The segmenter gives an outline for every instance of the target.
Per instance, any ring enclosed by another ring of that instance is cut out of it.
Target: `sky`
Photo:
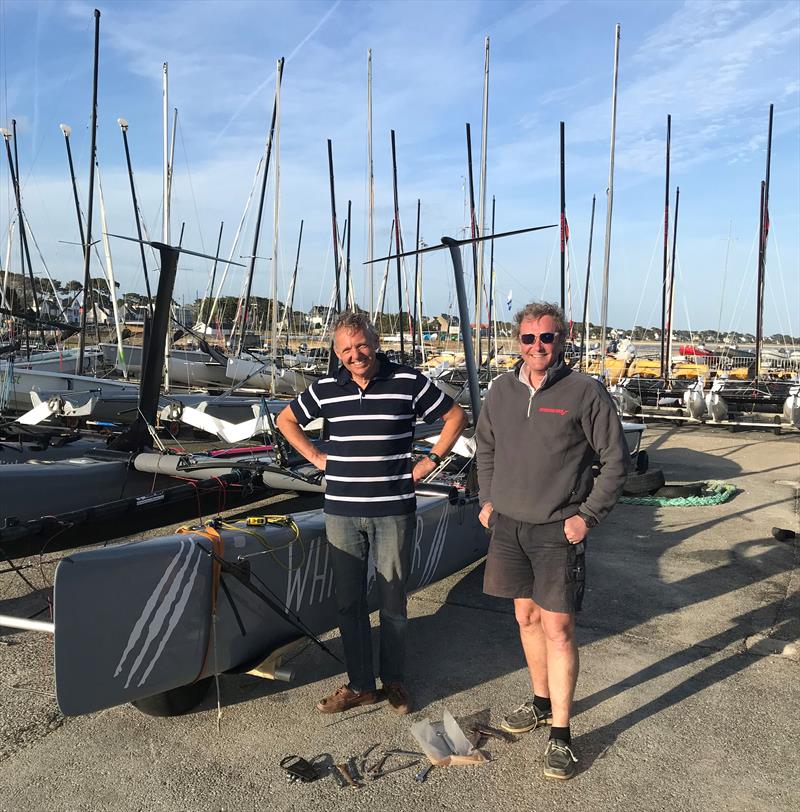
[[[800,10],[797,1],[629,2],[595,0],[370,2],[353,0],[157,2],[101,2],[97,151],[109,233],[134,236],[135,228],[119,116],[129,121],[128,137],[142,215],[152,239],[161,239],[162,137],[162,62],[169,64],[169,105],[178,109],[171,211],[173,243],[185,222],[184,247],[212,255],[224,221],[221,255],[245,264],[252,251],[257,205],[245,208],[265,145],[274,98],[276,59],[286,57],[280,102],[278,251],[274,246],[274,162],[270,174],[253,285],[254,294],[268,296],[275,265],[282,301],[295,263],[300,220],[304,221],[295,309],[329,303],[333,274],[327,139],[332,140],[339,225],[352,201],[352,264],[356,301],[367,308],[367,52],[373,53],[374,257],[388,254],[393,205],[390,130],[395,129],[401,229],[406,250],[414,245],[417,199],[421,201],[421,239],[430,246],[445,235],[461,237],[467,224],[465,122],[471,124],[476,200],[479,190],[485,38],[490,37],[486,231],[491,229],[491,200],[496,199],[496,232],[559,222],[559,123],[565,122],[565,188],[570,237],[570,288],[573,317],[581,318],[588,256],[592,197],[596,196],[589,303],[590,320],[599,322],[607,213],[614,29],[621,24],[613,207],[609,251],[609,323],[617,327],[660,324],[667,115],[671,116],[670,231],[679,187],[674,327],[754,332],[760,183],[765,176],[769,105],[774,105],[764,332],[800,335]],[[68,123],[82,207],[87,207],[94,19],[91,3],[0,0],[0,122],[16,120],[23,207],[38,247],[32,245],[34,270],[64,281],[83,278],[81,251],[61,123]],[[558,228],[495,241],[496,302],[502,314],[539,298],[557,302],[560,295]],[[424,313],[449,312],[455,305],[453,273],[445,251],[423,256]],[[145,291],[137,246],[111,239],[113,270],[122,291]],[[176,299],[191,302],[208,288],[212,262],[183,255],[176,285]],[[0,155],[0,262],[6,267],[6,234],[15,209],[6,159]],[[239,295],[244,269],[231,267],[223,293]],[[395,267],[391,267],[386,309],[397,311]],[[96,189],[93,225],[95,238],[103,230]],[[14,242],[9,268],[19,271],[19,248]],[[375,265],[375,293],[387,265]],[[244,216],[240,240],[234,247],[234,233]],[[411,287],[414,259],[405,262]]]

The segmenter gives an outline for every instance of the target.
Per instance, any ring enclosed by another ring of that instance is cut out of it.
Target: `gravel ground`
[[[589,548],[587,597],[579,621],[581,668],[572,733],[580,761],[578,774],[571,782],[547,782],[541,775],[541,755],[548,735],[540,729],[510,744],[491,741],[484,749],[492,760],[481,766],[435,768],[424,785],[413,782],[414,768],[384,777],[358,790],[338,788],[330,777],[307,785],[287,785],[277,763],[285,754],[324,755],[339,763],[373,745],[411,747],[410,723],[423,718],[439,720],[445,707],[465,724],[475,718],[495,723],[526,696],[528,685],[510,603],[482,595],[482,562],[411,597],[409,677],[419,708],[408,718],[393,717],[382,705],[328,718],[314,712],[313,702],[343,681],[334,663],[314,647],[306,647],[292,660],[298,677],[289,687],[238,674],[220,678],[222,717],[218,724],[215,692],[191,714],[167,719],[148,717],[128,706],[66,719],[55,705],[51,637],[39,633],[0,632],[0,810],[125,810],[376,809],[547,809],[794,810],[800,793],[800,692],[798,543],[773,540],[772,526],[799,530],[800,444],[795,436],[652,426],[645,434],[652,466],[663,467],[668,483],[724,478],[740,489],[732,501],[716,507],[660,508],[620,505],[592,535]],[[16,562],[28,583],[11,571],[0,574],[0,614],[31,615],[46,608],[58,554]],[[340,652],[338,633],[331,633],[331,645]]]

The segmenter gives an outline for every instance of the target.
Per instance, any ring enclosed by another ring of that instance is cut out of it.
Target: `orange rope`
[[[185,527],[178,529],[177,534],[195,534],[207,538],[211,543],[215,556],[212,560],[212,575],[210,611],[212,626],[217,614],[217,602],[221,576],[221,565],[218,559],[224,557],[224,542],[220,534],[213,525],[207,525],[200,529]],[[200,669],[194,681],[196,682],[202,675],[207,663],[212,640],[212,629],[210,625],[204,654]]]

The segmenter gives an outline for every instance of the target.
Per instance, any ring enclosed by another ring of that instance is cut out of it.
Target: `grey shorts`
[[[563,521],[537,525],[517,521],[493,512],[491,525],[492,535],[486,562],[483,589],[486,594],[507,598],[529,598],[547,611],[573,613],[581,610],[585,582],[585,543],[571,544],[564,534]]]

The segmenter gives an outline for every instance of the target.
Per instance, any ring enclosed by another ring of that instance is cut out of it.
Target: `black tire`
[[[635,496],[649,495],[654,493],[665,485],[663,470],[659,469],[654,469],[640,474],[633,473],[629,475],[623,488],[623,495]]]
[[[193,709],[202,702],[209,690],[213,677],[207,677],[198,681],[151,696],[136,700],[131,703],[138,710],[147,715],[158,717],[170,717],[184,714]]]
[[[634,469],[636,474],[643,474],[648,470],[649,464],[649,457],[647,451],[642,450],[637,453],[635,460]]]
[[[661,498],[681,498],[695,496],[702,496],[703,483],[691,483],[683,485],[666,485],[660,488],[654,495]]]

